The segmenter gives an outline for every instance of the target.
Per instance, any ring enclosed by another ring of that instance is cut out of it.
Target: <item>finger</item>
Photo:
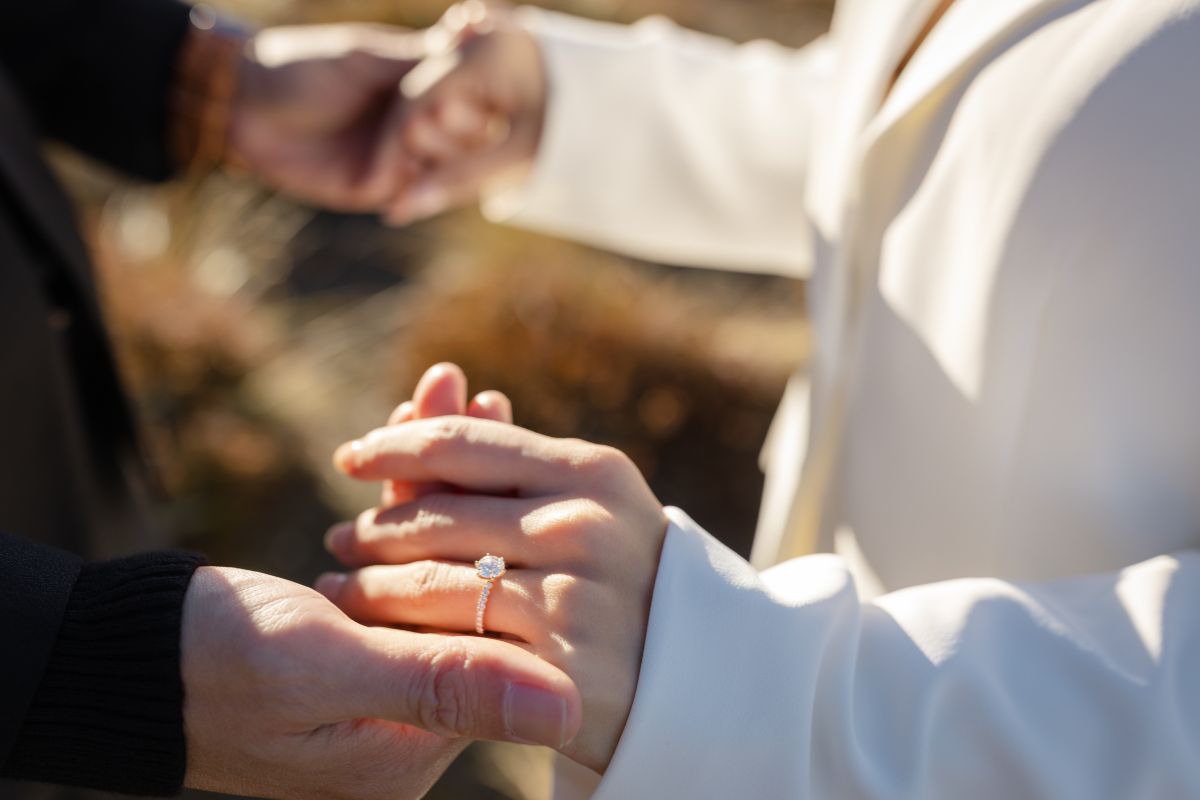
[[[325,691],[314,692],[314,702],[324,702],[327,713],[340,719],[375,718],[404,723],[446,736],[516,741],[561,747],[573,738],[580,727],[582,713],[579,692],[566,674],[526,650],[498,639],[469,636],[445,636],[354,626],[347,631],[346,640],[328,649],[324,663]]]
[[[315,588],[352,618],[365,624],[414,625],[467,633],[475,631],[476,614],[485,585],[471,564],[434,561],[419,561],[407,564],[369,566],[350,573],[327,573],[316,582]],[[541,639],[546,627],[541,600],[546,573],[523,570],[509,570],[489,588],[483,625],[488,632],[512,635],[527,642],[535,642]]]
[[[481,0],[465,0],[465,2],[457,3],[447,10],[438,24],[446,27],[455,32],[460,32],[473,26],[481,24],[487,19],[489,11],[487,4]]]
[[[489,116],[478,103],[468,101],[465,97],[451,96],[437,108],[437,120],[444,135],[454,140],[459,151],[469,150],[486,142],[489,138],[492,130],[489,123]]]
[[[446,415],[463,415],[467,410],[467,379],[460,366],[449,362],[441,362],[427,369],[419,381],[413,395],[414,418],[421,419]]]
[[[414,418],[423,419],[447,415],[463,415],[467,407],[467,378],[459,366],[449,362],[441,362],[427,369],[419,381],[413,395]],[[411,483],[411,494],[409,499],[447,491],[448,487],[442,482]]]
[[[514,421],[511,402],[507,396],[501,392],[494,390],[489,390],[478,394],[474,397],[468,406],[467,411],[468,416],[510,424]]]
[[[395,425],[410,421],[414,418],[414,405],[412,401],[404,401],[396,407],[387,420],[387,425]]]
[[[477,199],[484,185],[520,161],[525,147],[515,135],[507,135],[498,144],[489,144],[463,156],[432,166],[425,176],[400,188],[396,198],[384,212],[385,223],[399,226],[436,215],[452,208],[472,202]]]
[[[409,155],[425,162],[439,163],[449,161],[460,155],[462,151],[458,138],[447,131],[438,121],[436,109],[431,109],[423,113],[418,112],[411,114],[404,124],[402,136],[406,151]]]
[[[412,57],[412,53],[405,55],[394,55],[381,48],[377,51],[370,49],[368,40],[362,46],[347,53],[342,62],[346,84],[358,92],[361,99],[360,118],[365,123],[378,111],[386,110],[386,118],[392,118],[394,108],[401,114],[403,104],[395,101],[401,99],[399,88],[401,79],[417,66],[421,59]],[[354,209],[366,211],[378,209],[415,177],[398,169],[383,170],[375,168],[375,161],[385,142],[386,129],[378,123],[374,123],[362,129],[362,135],[370,138],[352,146],[359,148],[361,161],[349,176],[351,184],[348,188],[355,196]],[[414,37],[392,35],[391,38],[412,41]],[[409,52],[415,48],[408,46]]]
[[[461,369],[453,363],[443,362],[428,368],[418,382],[412,401],[400,404],[388,420],[388,424],[399,424],[417,418],[425,418],[451,414],[463,414],[466,408],[467,380]],[[444,485],[438,483],[418,485],[403,481],[386,481],[382,492],[383,506],[390,506],[408,502],[416,497],[445,490]]]
[[[457,55],[431,58],[409,74],[401,86],[400,102],[395,104],[381,126],[380,146],[372,163],[372,172],[407,186],[431,164],[447,159],[457,148],[457,139],[442,130],[438,110],[447,103],[471,96],[470,82],[461,77],[461,62]]]
[[[467,417],[440,417],[375,430],[358,440],[344,444],[335,453],[334,464],[349,476],[362,480],[442,481],[467,490],[492,494],[513,493],[518,496],[542,496],[578,486],[593,470],[602,468],[615,451],[578,441],[553,439],[512,425]]]
[[[342,523],[331,528],[326,538],[327,549],[348,567],[384,563],[402,563],[426,559],[435,559],[471,562],[487,551],[502,554],[515,564],[528,565],[533,556],[547,557],[546,552],[532,553],[527,531],[531,531],[547,516],[539,502],[477,495],[431,494],[402,505],[364,511],[355,521]]]
[[[415,496],[412,485],[404,481],[385,481],[381,493],[381,506],[388,507],[408,502]],[[396,407],[388,419],[388,425],[402,424],[412,419],[414,407],[412,401],[405,401]]]

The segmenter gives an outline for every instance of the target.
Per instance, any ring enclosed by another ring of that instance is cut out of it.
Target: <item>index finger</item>
[[[518,496],[541,496],[560,493],[580,480],[579,471],[599,459],[602,448],[573,440],[554,439],[516,426],[491,420],[457,416],[436,417],[373,430],[362,438],[340,446],[333,457],[335,465],[350,476],[362,480],[441,481],[471,491],[494,494],[514,493]]]

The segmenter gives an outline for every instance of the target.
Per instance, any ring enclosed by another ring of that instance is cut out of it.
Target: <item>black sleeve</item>
[[[0,532],[0,642],[4,655],[0,660],[0,764],[11,750],[48,662],[74,585],[81,569],[81,560],[70,554]]]
[[[0,690],[10,707],[25,706],[15,718],[4,715],[9,740],[0,752],[0,775],[10,778],[87,787],[130,794],[169,795],[180,791],[186,766],[179,642],[183,602],[192,574],[204,559],[189,553],[163,552],[82,565],[59,553],[8,537],[0,541],[6,559],[0,579],[9,583],[9,552],[26,553],[23,582],[54,585],[54,597],[44,590],[39,597],[61,611],[56,615],[39,608],[24,625],[38,638],[44,652],[41,658],[24,658],[16,648],[17,662],[25,661],[20,689],[5,681]],[[1,611],[6,629],[30,609],[28,599],[11,606],[12,594],[6,585]],[[73,575],[59,564],[72,564]]]
[[[67,143],[126,173],[152,180],[165,179],[174,169],[167,142],[167,112],[177,53],[187,31],[190,6],[176,0],[8,0],[0,4],[0,61],[20,90],[38,122],[42,134]]]

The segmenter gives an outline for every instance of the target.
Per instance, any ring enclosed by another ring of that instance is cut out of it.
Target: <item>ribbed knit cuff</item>
[[[5,777],[87,787],[138,795],[173,795],[180,791],[186,766],[180,647],[182,605],[192,574],[205,560],[197,555],[175,552],[161,552],[84,565],[71,596],[50,661],[3,772]]]

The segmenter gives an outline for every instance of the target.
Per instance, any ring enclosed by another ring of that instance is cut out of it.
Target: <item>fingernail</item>
[[[318,578],[314,585],[315,590],[331,600],[335,599],[340,593],[347,580],[347,575],[339,573],[325,573]]]
[[[350,539],[355,527],[353,522],[342,522],[331,527],[326,534],[324,541],[326,549],[332,553],[339,556],[347,554],[349,549]]]
[[[554,693],[524,684],[515,683],[508,686],[504,701],[504,718],[507,736],[510,740],[527,744],[539,744],[560,749],[565,743],[567,709],[565,700]]]
[[[355,440],[338,447],[334,454],[334,462],[336,466],[344,471],[348,471],[354,468],[358,465],[358,456],[364,448],[364,443],[360,440]]]

